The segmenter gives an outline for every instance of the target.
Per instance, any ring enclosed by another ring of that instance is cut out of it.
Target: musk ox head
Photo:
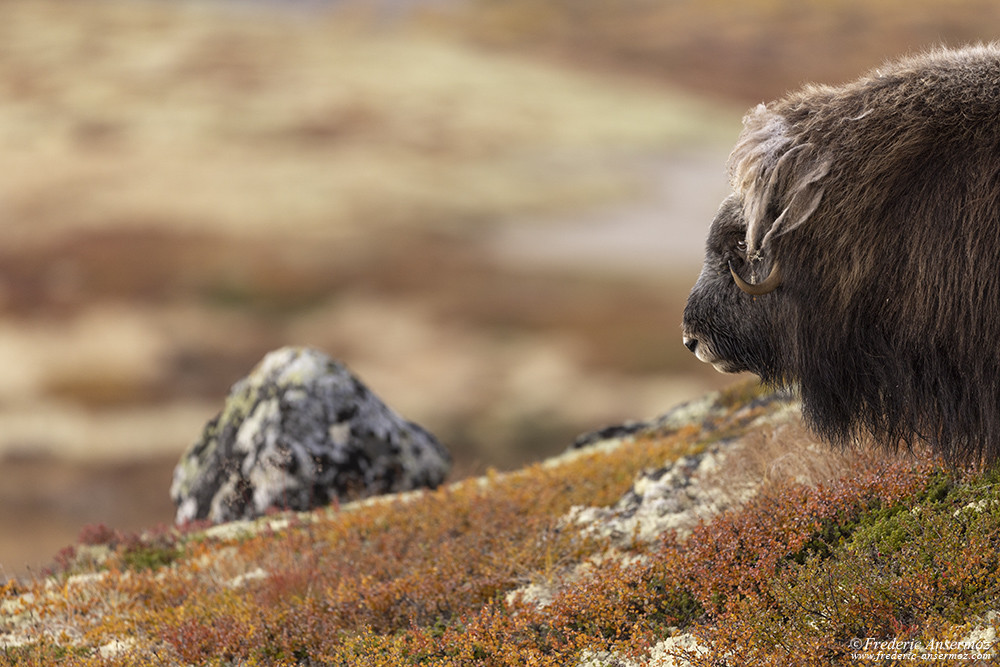
[[[848,442],[868,434],[889,448],[925,441],[954,462],[1000,458],[1000,46],[990,45],[935,52],[893,63],[842,87],[811,86],[749,113],[729,164],[733,193],[722,204],[709,230],[704,266],[687,302],[683,324],[684,343],[698,358],[724,372],[751,371],[770,384],[798,386],[807,422],[830,441]]]

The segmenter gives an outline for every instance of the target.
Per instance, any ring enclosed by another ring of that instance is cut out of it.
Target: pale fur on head
[[[785,118],[761,103],[743,118],[744,128],[729,159],[729,170],[732,187],[741,200],[744,217],[747,224],[746,241],[748,259],[756,260],[773,237],[794,229],[806,221],[819,205],[824,189],[821,181],[830,169],[830,160],[821,156],[812,144],[798,142]],[[780,202],[776,197],[779,192],[783,198]]]

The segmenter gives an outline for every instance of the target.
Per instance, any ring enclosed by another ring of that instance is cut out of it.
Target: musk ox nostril
[[[697,339],[693,337],[684,336],[683,341],[684,345],[694,354],[698,345]]]

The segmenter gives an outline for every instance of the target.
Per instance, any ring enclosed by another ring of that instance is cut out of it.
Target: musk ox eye
[[[747,249],[747,244],[745,240],[741,240],[736,243],[736,249],[740,254],[745,256]]]

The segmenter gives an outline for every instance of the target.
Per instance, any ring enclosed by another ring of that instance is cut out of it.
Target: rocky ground
[[[130,535],[102,525],[89,528],[74,546],[60,552],[53,575],[0,588],[0,663],[89,665],[194,664],[220,659],[268,664],[510,664],[673,667],[732,664],[732,655],[752,655],[756,664],[883,664],[881,658],[858,649],[876,642],[904,642],[915,664],[985,664],[995,656],[998,624],[996,550],[998,527],[995,473],[944,468],[924,451],[891,454],[870,446],[835,451],[803,428],[797,400],[747,384],[689,402],[654,420],[624,424],[582,437],[565,453],[515,471],[467,479],[438,489],[383,496],[304,513],[271,514],[260,519]]]

